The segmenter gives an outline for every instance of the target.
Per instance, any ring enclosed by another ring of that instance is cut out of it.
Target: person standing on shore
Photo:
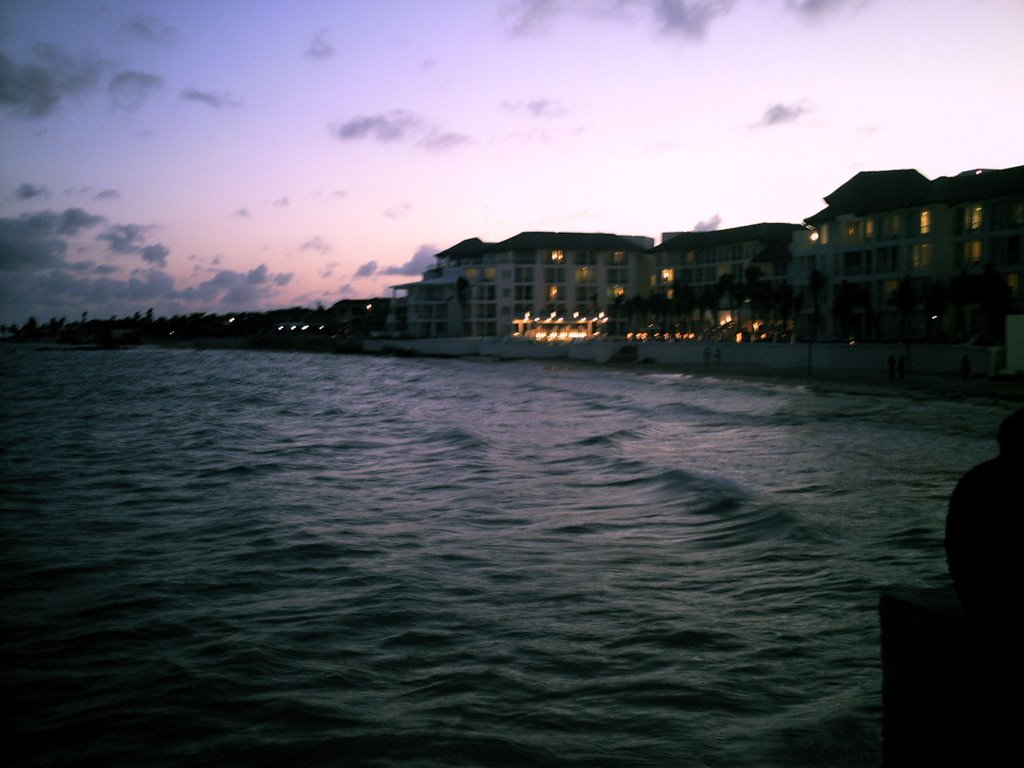
[[[1020,409],[1001,423],[996,438],[1000,448],[998,456],[971,469],[958,481],[949,502],[945,534],[947,562],[955,590],[968,616],[988,624],[1001,624],[1016,619],[1024,584],[1024,572],[1020,564],[1020,554],[1024,541],[1024,494],[1020,476],[1024,468],[1024,409]]]

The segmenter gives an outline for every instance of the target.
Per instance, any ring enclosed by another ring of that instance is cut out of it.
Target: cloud
[[[120,198],[120,194],[117,190],[113,189],[108,189],[98,192],[94,197],[94,199],[99,200],[105,200],[116,199]]]
[[[383,215],[388,218],[395,219],[405,216],[412,208],[411,204],[407,203],[402,203],[385,210]]]
[[[501,107],[506,111],[518,113],[525,113],[532,118],[556,118],[566,115],[567,111],[561,103],[556,100],[548,99],[534,99],[526,101],[503,101]]]
[[[811,20],[815,20],[825,15],[839,10],[844,7],[853,5],[862,6],[867,4],[868,0],[785,0],[785,6],[804,17]]]
[[[809,112],[810,108],[804,103],[786,104],[778,103],[769,107],[764,113],[757,126],[762,127],[768,127],[793,122]]]
[[[693,232],[706,232],[718,230],[722,220],[720,214],[715,214],[709,219],[698,222],[693,228]]]
[[[385,113],[355,117],[342,124],[333,123],[329,125],[330,132],[336,137],[344,141],[372,140],[383,143],[396,143],[406,141],[414,141],[416,146],[431,151],[446,151],[469,141],[469,137],[463,134],[445,130],[430,123],[420,116],[407,110],[396,109]]]
[[[287,196],[283,196],[274,200],[271,204],[275,207],[286,207],[290,205],[290,201]]]
[[[403,265],[388,267],[380,270],[380,274],[391,275],[419,275],[436,266],[436,256],[438,249],[435,245],[424,245],[420,246],[410,260]]]
[[[406,110],[393,110],[387,113],[376,115],[356,117],[333,129],[333,133],[343,141],[360,140],[368,138],[383,142],[399,141],[420,130],[422,125],[422,119]]]
[[[149,244],[145,243],[149,234],[155,227],[130,224],[125,225],[112,225],[97,236],[97,240],[106,243],[110,253],[118,255],[137,255],[145,262],[162,267],[166,266],[167,257],[171,251],[161,243]]]
[[[333,57],[335,53],[335,49],[326,38],[326,30],[320,29],[315,36],[308,47],[304,55],[308,58],[316,60],[322,60]]]
[[[20,200],[27,200],[39,197],[44,198],[49,197],[49,190],[44,186],[38,186],[28,183],[22,183],[15,191],[14,196]]]
[[[241,100],[236,98],[228,92],[217,93],[206,91],[201,91],[194,89],[185,89],[180,92],[180,97],[187,101],[193,101],[201,103],[215,109],[235,108],[239,108],[243,105]]]
[[[157,243],[143,247],[140,252],[142,259],[146,262],[161,267],[166,267],[167,257],[170,253],[168,248],[161,244]]]
[[[637,10],[645,11],[662,33],[681,36],[693,40],[700,40],[714,20],[729,13],[739,0],[513,0],[503,5],[499,14],[510,36],[521,37],[533,35],[547,31],[555,19],[563,15],[581,15],[592,18],[633,20]]]
[[[378,269],[378,263],[372,260],[360,266],[356,271],[354,277],[358,278],[363,277],[369,277],[376,273]]]
[[[88,92],[96,88],[105,65],[100,59],[71,56],[55,45],[37,43],[30,50],[32,62],[27,64],[18,64],[0,52],[0,103],[16,116],[37,119],[50,114],[67,97]]]
[[[139,15],[124,23],[121,27],[121,31],[148,43],[168,43],[174,38],[176,31],[174,27],[164,23],[157,17],[150,15]]]
[[[323,254],[329,253],[333,250],[329,243],[325,242],[320,236],[315,236],[315,237],[303,243],[300,247],[301,250],[311,250]]]
[[[96,239],[107,243],[110,252],[118,254],[132,254],[140,252],[144,242],[151,227],[130,224],[126,225],[115,225],[98,235]]]
[[[538,33],[546,30],[551,20],[563,10],[562,3],[557,0],[518,0],[514,2],[508,2],[501,8],[500,13],[506,23],[506,27],[509,34],[514,37],[520,37]]]
[[[468,142],[470,140],[468,136],[454,132],[446,131],[440,131],[432,129],[417,142],[417,145],[430,151],[445,151],[456,147]]]
[[[736,0],[654,0],[652,11],[663,32],[670,34],[678,34],[691,39],[698,40],[704,37],[708,27],[713,20],[730,12]]]
[[[249,210],[245,207],[241,207],[232,212],[232,216],[243,218],[247,218],[251,215]]]
[[[292,278],[292,273],[271,274],[265,263],[247,272],[240,272],[226,269],[218,271],[210,279],[176,293],[176,297],[204,306],[218,305],[222,308],[233,309],[246,309],[258,307],[266,300],[272,298],[276,293],[276,289],[288,284]]]
[[[111,96],[113,108],[124,111],[133,111],[139,108],[151,93],[163,87],[164,83],[163,79],[156,75],[138,71],[130,70],[119,73],[112,77],[108,85],[108,92]]]

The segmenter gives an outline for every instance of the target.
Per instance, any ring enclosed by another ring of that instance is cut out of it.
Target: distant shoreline
[[[827,393],[863,394],[957,401],[967,400],[1024,403],[1024,378],[1003,379],[979,376],[964,380],[952,373],[912,373],[905,378],[889,379],[887,372],[857,371],[817,368],[809,374],[805,369],[731,363],[666,363],[611,360],[600,362],[563,357],[542,358],[516,357],[499,358],[483,355],[462,355],[458,356],[435,356],[439,359],[500,360],[505,363],[521,360],[594,367],[640,374],[679,374],[704,378],[799,385]],[[146,340],[140,345],[124,345],[128,349],[135,346],[205,350],[232,350],[300,352],[341,354],[330,337],[283,338],[260,337],[201,338],[186,340]],[[72,345],[44,341],[40,342],[20,342],[11,346],[39,351],[84,351],[110,349],[92,345]],[[350,353],[379,356],[391,353],[375,351]]]

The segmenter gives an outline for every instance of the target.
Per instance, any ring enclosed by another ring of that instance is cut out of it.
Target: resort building
[[[738,339],[775,337],[787,327],[791,316],[792,296],[786,290],[790,245],[796,232],[803,229],[799,224],[777,223],[762,223],[730,229],[662,234],[662,243],[651,250],[654,259],[651,290],[656,306],[669,308],[674,337],[678,334],[687,337],[709,328],[719,337],[734,336]],[[685,325],[685,331],[680,329],[680,321]]]
[[[541,340],[568,340],[613,332],[610,309],[617,300],[649,291],[648,251],[653,245],[652,238],[590,233],[525,232],[498,243],[485,243],[474,237],[437,254],[437,266],[425,273],[421,281],[393,286],[407,295],[395,297],[391,324],[393,332],[419,338],[454,336],[481,337],[515,335]]]
[[[764,223],[712,231],[664,233],[657,248],[651,238],[595,233],[524,232],[496,244],[471,238],[437,254],[437,265],[419,281],[396,286],[388,323],[390,333],[417,338],[517,336],[538,340],[570,340],[604,334],[663,339],[695,338],[742,341],[908,339],[1000,342],[1007,313],[1021,313],[1024,267],[1024,166],[1001,170],[975,170],[931,181],[915,170],[861,172],[824,198],[826,207],[800,224]]]
[[[859,173],[824,199],[828,207],[806,220],[807,229],[793,238],[790,278],[794,291],[804,297],[797,331],[808,338],[945,338],[962,341],[999,338],[1002,318],[1013,305],[1020,307],[1024,229],[1024,166],[1003,170],[974,170],[930,181],[914,169]]]

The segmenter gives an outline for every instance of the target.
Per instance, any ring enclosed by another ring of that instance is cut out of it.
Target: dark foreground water
[[[959,473],[995,452],[994,430],[1012,406],[817,393],[793,384],[766,384],[580,366],[157,349],[80,352],[0,349],[0,523],[5,751],[18,765],[573,766],[860,766],[880,763],[880,678],[877,588],[889,583],[931,587],[946,582],[941,541],[945,501]]]

